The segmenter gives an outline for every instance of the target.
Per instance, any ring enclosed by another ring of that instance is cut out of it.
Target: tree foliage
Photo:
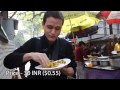
[[[18,12],[15,11],[10,13],[11,16],[9,17],[17,19],[20,21],[22,21],[24,28],[23,30],[19,30],[19,29],[18,27],[18,32],[16,36],[15,37],[15,42],[17,47],[21,46],[22,44],[30,38],[37,36],[40,36],[41,35],[40,31],[41,27],[41,21],[43,16],[43,12],[41,11],[16,11]]]

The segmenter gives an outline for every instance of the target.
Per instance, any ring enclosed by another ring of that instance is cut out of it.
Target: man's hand
[[[73,68],[71,67],[65,67],[60,70],[61,72],[62,73],[68,76],[73,76],[74,72]]]
[[[46,66],[47,66],[47,65],[50,61],[46,54],[44,53],[32,52],[30,53],[26,53],[23,57],[23,61],[27,61],[32,59],[33,60],[36,62],[37,62],[43,66],[43,67]]]

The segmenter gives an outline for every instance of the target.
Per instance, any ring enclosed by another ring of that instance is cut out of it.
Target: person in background
[[[117,53],[120,53],[120,37],[119,39],[118,37],[117,42],[114,47],[114,51],[117,51]]]
[[[100,47],[97,47],[99,46],[92,43],[90,46],[89,50],[90,54],[90,55],[95,56],[99,56],[100,52]]]
[[[44,15],[42,24],[44,31],[44,35],[39,37],[36,37],[32,38],[25,43],[20,47],[13,52],[7,55],[4,60],[4,66],[10,69],[17,68],[15,67],[20,67],[24,65],[25,65],[29,60],[31,65],[30,68],[30,75],[27,76],[27,79],[67,79],[67,76],[71,76],[72,77],[75,75],[76,71],[76,64],[74,59],[74,55],[72,47],[72,45],[64,39],[58,37],[61,31],[62,26],[64,23],[64,18],[61,12],[57,11],[46,11]],[[34,68],[37,67],[35,66],[41,65],[44,67],[48,65],[49,62],[50,64],[50,60],[57,60],[65,58],[68,58],[72,61],[66,66],[59,70],[49,71],[51,74],[49,75],[47,71],[45,77],[42,73],[44,72]],[[35,75],[31,73],[34,71],[40,71],[41,73],[42,74]]]
[[[74,52],[75,54],[75,59],[77,63],[77,72],[76,73],[77,79],[84,79],[84,69],[83,71],[85,63],[84,60],[84,58],[88,58],[87,54],[86,56],[85,47],[85,43],[82,41],[78,43],[78,46],[77,44]]]

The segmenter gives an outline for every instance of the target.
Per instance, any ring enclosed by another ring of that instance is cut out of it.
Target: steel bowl
[[[99,60],[100,65],[101,67],[105,67],[110,66],[110,61],[108,60]]]

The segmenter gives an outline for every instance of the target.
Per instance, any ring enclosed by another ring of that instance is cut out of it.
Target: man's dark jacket
[[[45,35],[44,35],[40,37],[36,37],[32,38],[29,40],[23,45],[17,49],[13,52],[6,56],[4,60],[4,66],[10,69],[17,68],[15,67],[20,67],[26,64],[27,62],[22,63],[23,55],[26,53],[35,52],[46,53],[46,55],[50,58],[48,59],[57,60],[65,58],[69,58],[71,61],[69,65],[67,66],[72,67],[73,67],[73,68],[76,73],[76,64],[74,58],[73,49],[70,43],[63,39],[59,38],[55,41],[53,45],[49,46],[48,41]],[[32,75],[32,74],[28,76],[27,79],[66,79],[67,77],[67,76],[62,74],[59,76],[46,76]],[[32,60],[30,60],[30,70],[31,72],[35,70],[36,70],[35,67],[36,66],[40,64]],[[25,72],[24,73],[25,75]]]

